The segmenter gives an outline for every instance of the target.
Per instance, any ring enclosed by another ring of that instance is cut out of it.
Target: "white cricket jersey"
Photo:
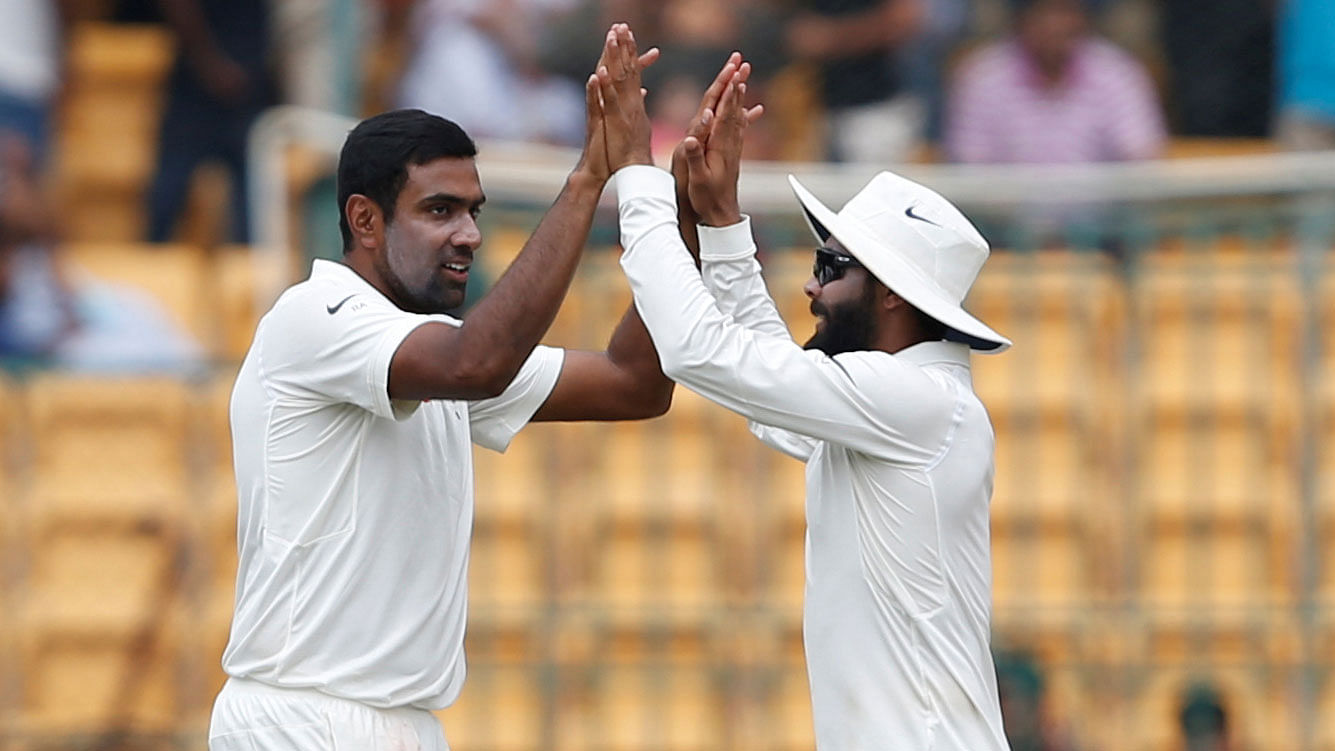
[[[435,710],[453,703],[463,683],[468,561],[473,512],[473,478],[470,441],[501,452],[550,394],[563,364],[562,350],[538,347],[503,394],[484,401],[399,401],[388,398],[388,365],[409,332],[432,320],[460,326],[456,318],[403,312],[345,264],[316,260],[309,279],[288,289],[261,321],[232,393],[231,418],[237,484],[239,561],[235,614],[222,665],[229,675],[287,688],[308,688],[382,708],[409,706]]]
[[[804,633],[818,751],[1006,751],[995,676],[989,645],[991,585],[989,518],[994,438],[988,415],[972,390],[967,346],[943,341],[916,345],[893,355],[876,350],[831,356],[803,349],[792,339],[765,289],[747,221],[729,228],[701,231],[702,280],[679,237],[672,177],[653,167],[629,167],[617,172],[624,265],[638,310],[652,336],[668,377],[751,420],[753,431],[767,443],[806,462],[807,527]]]

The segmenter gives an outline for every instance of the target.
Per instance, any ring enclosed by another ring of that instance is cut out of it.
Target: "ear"
[[[359,247],[371,250],[383,245],[385,224],[383,212],[376,202],[362,194],[353,194],[348,198],[344,209],[353,239],[353,248]]]
[[[888,311],[893,311],[909,305],[904,299],[884,285],[877,282],[879,287],[878,294],[883,308]]]

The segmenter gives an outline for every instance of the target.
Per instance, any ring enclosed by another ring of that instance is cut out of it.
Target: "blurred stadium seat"
[[[158,120],[162,102],[161,86],[171,59],[173,42],[170,33],[162,27],[82,23],[71,29],[57,162],[58,185],[65,204],[79,207],[62,215],[62,229],[71,240],[136,241],[144,236],[144,193],[156,162]],[[87,196],[96,196],[97,200],[80,200]]]

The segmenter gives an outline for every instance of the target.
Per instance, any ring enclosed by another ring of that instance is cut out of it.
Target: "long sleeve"
[[[788,339],[790,333],[766,288],[756,256],[756,249],[749,217],[744,216],[742,222],[726,227],[699,226],[701,268],[703,281],[722,313],[738,323],[763,335]],[[749,421],[748,429],[766,445],[805,462],[815,450],[816,440],[793,432]]]
[[[664,372],[675,381],[750,420],[907,465],[924,464],[937,457],[954,416],[950,399],[939,398],[950,387],[909,363],[884,352],[854,352],[832,358],[819,351],[805,351],[788,336],[752,330],[724,314],[704,283],[678,233],[672,176],[656,168],[635,165],[617,172],[623,253],[621,264],[630,282],[635,304],[657,347]]]

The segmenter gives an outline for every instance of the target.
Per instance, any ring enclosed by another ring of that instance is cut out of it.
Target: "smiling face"
[[[440,313],[455,309],[463,303],[469,270],[482,239],[476,219],[485,199],[473,158],[446,157],[407,167],[407,180],[395,203],[392,217],[386,222],[383,248],[374,257],[373,265],[391,299],[404,310],[419,313]]]

